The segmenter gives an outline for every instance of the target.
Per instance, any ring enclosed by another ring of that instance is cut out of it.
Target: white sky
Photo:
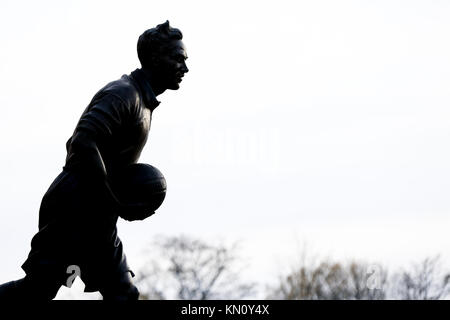
[[[306,240],[317,252],[340,258],[359,258],[394,266],[439,253],[449,262],[450,192],[450,5],[449,1],[222,1],[173,1],[169,2],[131,1],[2,1],[0,5],[0,151],[0,245],[2,256],[0,283],[23,276],[20,266],[28,254],[31,238],[37,230],[38,210],[43,194],[64,165],[65,145],[86,105],[101,86],[139,67],[135,49],[138,36],[145,30],[169,19],[172,25],[181,29],[188,52],[188,72],[179,91],[168,91],[157,98],[163,103],[155,110],[149,140],[139,161],[156,165],[165,174],[169,187],[166,200],[155,216],[141,223],[119,223],[119,230],[130,264],[138,266],[143,245],[155,234],[177,235],[181,232],[205,238],[242,239],[247,254],[254,261],[248,272],[257,280],[270,280],[284,262],[295,257],[297,241]]]

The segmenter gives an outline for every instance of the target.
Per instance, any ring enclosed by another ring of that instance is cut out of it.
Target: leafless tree
[[[340,299],[367,299],[371,300],[388,299],[429,300],[446,299],[450,297],[450,271],[443,272],[442,270],[439,256],[432,258],[427,258],[417,264],[413,264],[409,270],[395,273],[388,278],[388,271],[377,264],[369,264],[362,262],[353,262],[345,264],[333,262],[328,259],[322,259],[318,262],[311,259],[306,259],[304,253],[299,263],[295,264],[287,274],[279,277],[278,285],[269,288],[268,299],[310,299],[317,300]]]
[[[284,275],[280,275],[276,285],[268,287],[267,299],[296,300],[323,300],[346,299],[363,300],[384,299],[387,280],[387,271],[379,265],[353,261],[345,264],[333,261],[327,258],[321,258],[316,255],[310,255],[306,247],[304,247],[300,250],[300,254],[296,256],[299,260],[292,262],[289,270]]]
[[[242,299],[251,294],[255,288],[255,283],[241,283],[240,274],[243,268],[238,252],[238,243],[228,246],[221,244],[211,244],[201,240],[186,236],[178,237],[158,237],[151,243],[146,251],[151,258],[137,274],[137,285],[141,292],[141,299],[169,299],[192,300],[223,299]]]
[[[378,266],[374,268],[367,264],[363,263],[352,262],[345,265],[333,262],[324,261],[315,266],[303,266],[285,277],[281,277],[278,287],[270,289],[268,299],[299,300],[336,300],[341,299],[364,300],[385,299],[385,294],[384,288],[386,284],[387,272]]]
[[[395,275],[393,281],[393,297],[398,299],[411,300],[435,300],[448,298],[450,294],[450,272],[444,272],[441,270],[440,257],[437,256],[433,258],[427,258],[419,263],[413,264],[410,270],[401,272]]]

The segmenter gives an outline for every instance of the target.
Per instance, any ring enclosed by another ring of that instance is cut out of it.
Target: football
[[[156,211],[161,205],[165,199],[167,187],[165,178],[159,169],[148,164],[140,163],[136,163],[128,166],[118,172],[115,172],[112,181],[112,188],[118,199],[118,200],[124,204],[135,204],[139,203],[148,205],[148,211]]]

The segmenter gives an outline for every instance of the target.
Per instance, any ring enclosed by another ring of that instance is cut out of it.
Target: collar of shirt
[[[141,70],[137,69],[132,72],[131,71],[131,76],[137,83],[144,97],[144,102],[147,107],[152,111],[161,103],[157,100],[155,95],[151,87],[149,82],[146,77],[145,73]]]

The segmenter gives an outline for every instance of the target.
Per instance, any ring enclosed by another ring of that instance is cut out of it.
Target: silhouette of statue
[[[143,204],[123,204],[115,196],[110,186],[111,177],[124,166],[136,163],[147,140],[153,111],[161,103],[155,98],[167,89],[177,90],[184,74],[188,71],[185,61],[187,57],[180,30],[172,27],[166,22],[144,32],[138,39],[137,52],[142,67],[109,83],[97,92],[81,116],[72,136],[66,143],[67,152],[66,163],[43,197],[39,212],[39,231],[32,239],[30,252],[22,267],[26,274],[24,278],[0,285],[0,299],[53,299],[62,285],[71,287],[72,272],[76,271],[86,286],[85,292],[99,291],[105,300],[137,300],[140,294],[131,280],[134,275],[128,266],[121,242],[117,234],[116,222],[123,211],[130,220],[142,220],[152,215]]]

